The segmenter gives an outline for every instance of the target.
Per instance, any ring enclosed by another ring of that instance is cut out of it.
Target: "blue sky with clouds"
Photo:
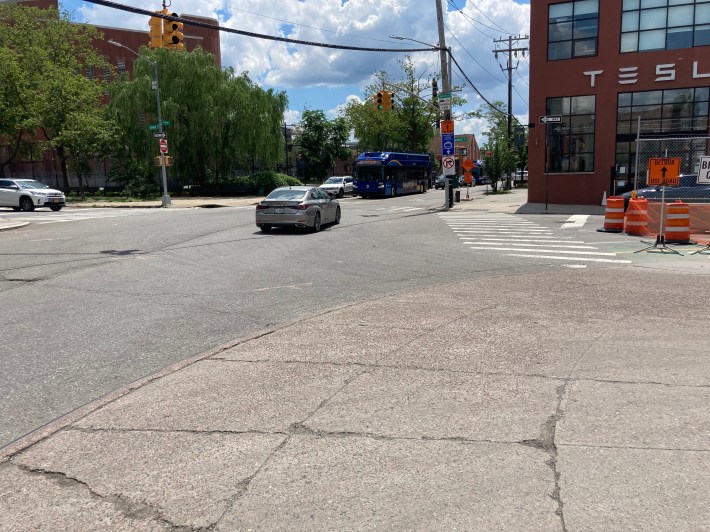
[[[438,42],[435,0],[346,0],[325,2],[321,0],[252,0],[247,4],[230,0],[172,0],[171,10],[180,13],[217,18],[222,26],[268,35],[277,35],[307,41],[372,48],[407,48],[421,45],[389,39],[394,34],[433,44]],[[290,102],[287,120],[291,123],[297,122],[303,109],[322,109],[331,117],[336,115],[338,107],[352,98],[366,98],[365,88],[372,83],[375,71],[385,70],[398,78],[401,71],[396,61],[404,55],[397,53],[347,51],[296,45],[223,33],[221,40],[223,66],[231,66],[239,73],[247,70],[251,78],[266,88],[286,91]],[[529,35],[529,0],[442,0],[445,9],[446,43],[470,80],[489,101],[507,101],[507,75],[502,69],[505,65],[505,56],[501,53],[496,60],[494,40],[520,35]],[[79,0],[60,0],[60,6],[73,13],[74,20],[104,25],[147,30],[147,21],[144,16],[121,12]],[[513,58],[517,68],[513,76],[513,113],[527,124],[528,102],[528,57]],[[434,52],[411,53],[419,75],[427,76],[440,70],[439,54]],[[454,72],[453,83],[464,87],[460,94],[468,100],[465,111],[479,107],[483,102],[461,75]],[[465,120],[456,123],[456,132],[480,134],[483,124],[476,120]],[[149,10],[162,9],[162,3],[156,0],[133,0],[129,5]],[[518,45],[529,47],[529,42],[523,39]],[[128,5],[126,0],[115,0]]]

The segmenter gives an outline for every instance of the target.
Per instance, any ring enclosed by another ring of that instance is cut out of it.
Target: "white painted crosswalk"
[[[161,209],[150,209],[93,208],[89,209],[65,209],[59,212],[51,212],[37,211],[30,213],[17,214],[11,213],[1,213],[0,216],[5,222],[20,223],[30,222],[33,225],[39,225],[71,222],[105,218],[113,218],[129,216],[140,214],[152,213],[161,211]]]
[[[568,262],[576,267],[581,263],[628,264],[632,261],[617,258],[617,253],[601,251],[595,246],[562,234],[551,229],[513,215],[505,214],[455,213],[439,213],[442,219],[462,241],[470,249],[477,252],[501,253],[507,256],[534,259],[552,260],[561,263]],[[575,221],[577,226],[582,224],[583,220]]]

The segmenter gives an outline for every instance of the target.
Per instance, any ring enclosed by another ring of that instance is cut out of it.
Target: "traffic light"
[[[183,27],[183,23],[177,21],[165,20],[164,25],[164,38],[163,40],[165,48],[176,50],[184,50],[183,40],[184,36],[182,32]],[[178,17],[178,13],[168,13],[166,9],[164,14],[168,14],[173,17]]]
[[[393,93],[389,91],[383,91],[383,108],[381,108],[385,111],[392,111],[393,107]]]
[[[163,48],[163,19],[158,17],[152,16],[154,17],[150,17],[149,24],[150,29],[149,33],[150,37],[149,48]],[[156,11],[156,13],[161,13],[160,11]]]
[[[376,109],[381,112],[384,108],[384,91],[379,91],[375,96]]]

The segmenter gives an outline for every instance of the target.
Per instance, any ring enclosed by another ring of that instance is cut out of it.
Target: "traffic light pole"
[[[157,62],[153,61],[124,45],[113,40],[106,41],[112,45],[123,48],[132,53],[140,59],[143,59],[153,64],[153,80],[152,87],[155,92],[156,96],[157,114],[158,126],[161,139],[165,137],[163,127],[158,79],[158,66]],[[165,207],[171,205],[171,200],[167,190],[166,163],[166,155],[160,152],[162,184],[163,192],[161,200],[161,206]]]
[[[159,132],[161,135],[161,139],[164,138],[163,123],[162,121],[160,97],[158,81],[158,63],[153,61],[154,73],[153,89],[155,89],[157,109],[157,116],[159,128]],[[163,193],[161,200],[161,206],[165,207],[171,205],[171,199],[168,193],[167,188],[166,165],[166,155],[161,152],[161,170]]]

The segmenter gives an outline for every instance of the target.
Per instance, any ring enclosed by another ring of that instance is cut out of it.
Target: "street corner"
[[[26,222],[12,223],[0,221],[0,232],[14,230],[12,229],[17,229],[25,227],[29,225],[29,222]]]

